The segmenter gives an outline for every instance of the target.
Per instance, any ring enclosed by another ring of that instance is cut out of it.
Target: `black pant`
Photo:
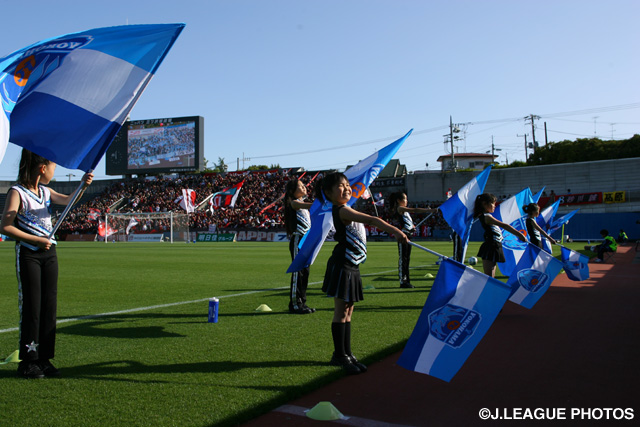
[[[19,347],[19,358],[24,361],[34,361],[40,359],[50,359],[54,357],[55,348],[57,298],[58,264],[55,244],[47,251],[42,250],[34,251],[18,245],[16,249],[17,274],[19,289],[20,328]]]
[[[307,267],[299,271],[293,272],[291,276],[290,297],[289,309],[295,310],[304,307],[306,304],[306,293],[308,285],[309,275],[309,268]],[[290,240],[289,248],[292,262],[298,252],[298,247],[301,236],[294,234]]]
[[[410,279],[409,266],[410,262],[411,250],[412,246],[408,244],[398,243],[399,260],[398,269],[400,284],[410,283]]]

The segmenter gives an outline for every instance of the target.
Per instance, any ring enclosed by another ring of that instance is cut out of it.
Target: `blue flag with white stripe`
[[[477,196],[483,193],[491,170],[491,165],[480,173],[461,188],[455,194],[442,204],[439,208],[445,220],[460,237],[463,244],[467,243],[473,219],[474,207]]]
[[[536,221],[540,227],[546,231],[550,226],[557,212],[560,203],[559,199],[550,206],[544,209],[536,219]],[[551,242],[543,236],[541,236],[544,248],[547,252],[552,253],[552,249]]]
[[[558,230],[572,218],[579,210],[580,209],[577,209],[557,219],[554,219],[552,223],[549,228],[548,233],[549,234],[553,233]]]
[[[332,210],[332,204],[328,201],[322,204],[317,198],[310,207],[311,228],[305,235],[299,245],[299,251],[289,267],[287,273],[299,271],[313,263],[333,225]],[[352,191],[352,196],[347,205],[352,206],[359,197],[361,197],[402,145],[413,130],[413,128],[402,137],[366,158],[347,170],[344,174],[348,178]]]
[[[512,226],[517,230],[521,231],[525,236],[527,235],[526,222],[527,215],[523,212],[523,207],[533,202],[533,197],[529,188],[525,189],[503,202],[497,206],[493,215],[495,218]],[[503,275],[510,276],[514,270],[522,254],[526,247],[527,242],[522,242],[513,234],[505,230],[501,230],[503,235],[503,250],[505,257],[505,263],[498,263],[498,267]]]
[[[89,170],[94,169],[184,27],[184,24],[161,24],[157,25],[134,25],[94,29],[65,35],[36,43],[0,59],[0,94],[3,110],[0,114],[0,155],[4,154],[7,141],[27,149],[69,169]]]
[[[568,278],[573,281],[581,281],[589,279],[590,273],[588,264],[589,258],[585,255],[562,246],[561,249],[561,257],[565,272]]]
[[[451,259],[443,259],[436,278],[417,323],[397,363],[404,368],[436,377],[449,382],[459,370],[491,326],[510,294],[510,287],[499,281]]]
[[[512,273],[506,284],[511,287],[512,293],[509,300],[518,304],[526,308],[532,308],[535,304],[549,288],[552,282],[562,269],[563,265],[560,261],[547,252],[530,243],[526,243],[527,246],[519,260],[514,272]]]

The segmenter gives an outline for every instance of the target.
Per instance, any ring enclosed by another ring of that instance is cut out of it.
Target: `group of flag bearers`
[[[416,326],[398,362],[402,367],[450,381],[480,341],[508,300],[531,309],[545,292],[563,268],[569,279],[579,281],[589,278],[588,257],[562,246],[561,261],[553,257],[551,245],[558,243],[550,236],[572,217],[575,211],[555,220],[559,200],[541,212],[537,202],[543,190],[534,195],[528,187],[497,206],[495,196],[483,192],[491,170],[490,166],[469,182],[438,208],[458,239],[458,247],[453,259],[411,242],[399,240],[399,275],[403,280],[403,246],[414,246],[438,256],[441,260],[438,273]],[[320,197],[311,205],[310,226],[300,241],[288,272],[308,271],[329,230],[340,219],[334,215],[325,215],[332,206]],[[485,239],[478,254],[483,261],[483,273],[463,264],[471,228],[474,221],[478,221],[485,229]],[[409,133],[374,155],[380,158],[368,162],[368,175],[362,173],[363,165],[359,164],[353,167],[360,175],[347,179],[353,189],[369,186],[376,174],[370,173],[376,163],[384,166],[384,155],[396,151]],[[330,363],[340,365],[349,373],[365,372],[349,365],[349,354],[337,355],[337,346]],[[496,265],[507,279],[506,283],[494,278]],[[331,280],[328,266],[323,292]],[[333,332],[334,344],[341,339]],[[335,363],[340,356],[347,363]],[[338,317],[334,316],[332,330]],[[359,281],[354,287],[362,287]],[[355,202],[356,194],[349,203]],[[390,232],[396,237],[397,232]]]

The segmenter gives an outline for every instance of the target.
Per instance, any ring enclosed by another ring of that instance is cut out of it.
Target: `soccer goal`
[[[144,213],[111,213],[105,215],[107,242],[111,242],[115,241],[122,242],[186,242],[189,238],[189,222],[187,213],[165,212],[148,212]]]

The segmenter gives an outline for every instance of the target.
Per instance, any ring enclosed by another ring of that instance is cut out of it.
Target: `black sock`
[[[343,325],[345,325],[344,340],[344,346],[345,352],[348,356],[352,354],[351,345],[351,322],[347,322]]]
[[[333,322],[331,325],[332,334],[334,345],[334,355],[339,356],[345,355],[345,344],[344,346],[345,338],[345,323],[337,322]]]

